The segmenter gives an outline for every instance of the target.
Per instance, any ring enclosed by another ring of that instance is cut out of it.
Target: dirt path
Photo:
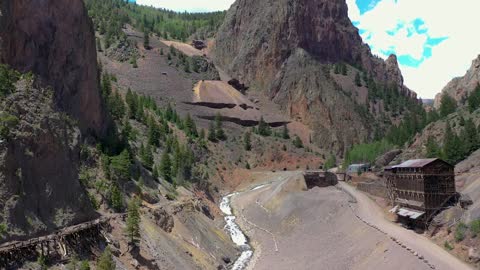
[[[357,200],[357,205],[353,204],[354,210],[359,217],[369,223],[377,227],[388,235],[398,240],[407,247],[408,247],[424,257],[429,263],[435,266],[435,269],[443,269],[448,270],[453,269],[457,270],[468,269],[474,269],[458,259],[434,243],[424,236],[403,228],[386,220],[383,213],[382,209],[364,194],[358,191],[354,188],[343,182],[338,185]]]

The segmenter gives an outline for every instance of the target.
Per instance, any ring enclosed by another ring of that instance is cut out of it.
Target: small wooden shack
[[[397,214],[399,221],[411,227],[420,227],[424,228],[433,217],[451,201],[456,197],[454,170],[454,166],[440,159],[418,159],[414,160],[409,160],[399,165],[388,167],[384,169],[384,176],[386,181],[388,197],[395,207],[389,211]]]

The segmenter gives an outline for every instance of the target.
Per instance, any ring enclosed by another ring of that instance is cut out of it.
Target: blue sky
[[[346,0],[349,7],[349,17],[357,28],[364,41],[369,44],[374,54],[386,59],[392,53],[397,55],[405,80],[406,85],[417,92],[421,97],[432,98],[454,77],[463,75],[469,67],[472,61],[480,52],[480,39],[476,37],[478,12],[480,8],[480,0],[458,0],[454,1],[438,0]],[[178,11],[193,11],[191,12],[227,10],[235,0],[136,0],[137,4],[150,5],[166,8]]]
[[[454,77],[463,75],[470,66],[471,62],[480,52],[480,44],[474,34],[478,32],[476,19],[480,4],[479,0],[458,0],[454,2],[442,0],[346,0],[349,7],[349,17],[357,28],[364,41],[369,44],[373,53],[383,58],[387,57],[393,53],[397,55],[405,80],[406,85],[416,91],[421,97],[432,98],[437,93]]]

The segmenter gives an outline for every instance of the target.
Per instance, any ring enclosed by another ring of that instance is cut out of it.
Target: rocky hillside
[[[480,82],[480,55],[475,59],[473,60],[470,68],[463,77],[459,77],[455,78],[446,85],[440,93],[436,95],[435,100],[434,107],[438,109],[440,107],[442,95],[447,94],[454,98],[458,103],[464,104],[467,97],[476,87]]]
[[[348,7],[344,0],[326,1],[327,0],[312,1],[298,0],[294,1],[246,0],[237,0],[227,14],[225,21],[217,34],[213,56],[217,65],[232,77],[237,78],[254,89],[262,91],[289,113],[292,119],[299,120],[313,128],[315,132],[312,139],[317,145],[327,148],[333,147],[336,152],[340,153],[353,144],[370,140],[377,129],[386,129],[380,116],[387,115],[388,120],[397,120],[398,114],[389,112],[382,100],[391,95],[399,95],[409,99],[405,103],[416,102],[416,94],[403,85],[403,78],[394,54],[385,61],[372,55],[368,45],[364,44],[360,36],[348,17]],[[336,76],[338,72],[333,72],[333,66],[346,62],[344,76]],[[383,88],[380,95],[376,95],[376,88]]]
[[[99,90],[97,60],[94,34],[91,21],[88,16],[82,0],[64,1],[19,1],[7,0],[0,3],[0,61],[23,73],[31,71],[41,79],[45,85],[53,88],[56,107],[79,121],[79,126],[83,132],[90,131],[97,135],[103,135],[107,126]]]
[[[78,179],[80,144],[91,135],[99,137],[106,133],[108,123],[99,88],[96,48],[93,29],[82,1],[8,1],[0,2],[0,84],[1,92],[0,105],[2,114],[0,124],[0,204],[3,210],[0,214],[0,222],[8,228],[7,236],[0,240],[27,238],[65,226],[89,220],[95,217],[95,213],[88,197]]]

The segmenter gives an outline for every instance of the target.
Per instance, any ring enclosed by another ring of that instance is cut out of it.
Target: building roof
[[[434,159],[418,159],[410,160],[406,161],[401,164],[394,166],[390,167],[393,168],[422,168],[438,160],[439,160],[445,163],[444,161],[437,158],[432,158]]]
[[[410,218],[411,219],[416,219],[425,214],[425,212],[417,211],[412,209],[404,208],[400,208],[397,212],[398,215]]]

